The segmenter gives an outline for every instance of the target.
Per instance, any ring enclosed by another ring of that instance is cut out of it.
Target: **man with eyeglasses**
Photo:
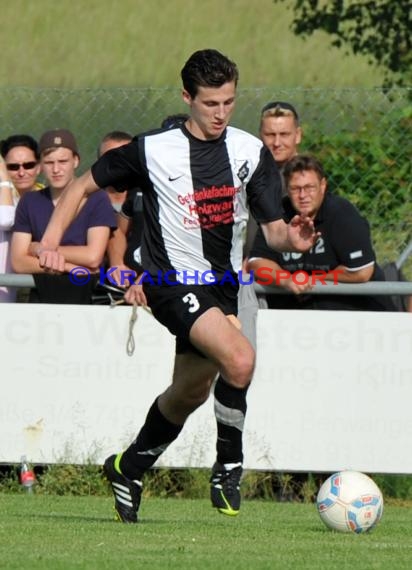
[[[285,215],[285,221],[297,214],[307,216],[313,220],[316,228],[321,234],[316,243],[310,250],[304,253],[290,252],[276,252],[268,247],[260,229],[251,252],[248,267],[251,272],[264,271],[268,279],[278,277],[279,285],[288,291],[291,295],[267,295],[268,308],[287,309],[369,310],[391,310],[391,303],[385,296],[327,295],[305,295],[313,286],[311,276],[320,272],[325,281],[349,283],[360,283],[384,280],[383,272],[377,264],[371,240],[368,222],[349,201],[327,191],[327,180],[321,163],[311,155],[298,155],[286,163],[283,173],[288,195],[283,200]],[[290,276],[283,279],[281,271],[288,271]],[[300,277],[292,275],[300,271]]]

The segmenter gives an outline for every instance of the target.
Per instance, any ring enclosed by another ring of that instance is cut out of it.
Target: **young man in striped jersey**
[[[216,50],[206,49],[193,53],[182,69],[183,99],[190,109],[190,116],[184,125],[172,129],[155,131],[138,136],[130,144],[108,152],[74,183],[57,209],[39,249],[40,264],[51,271],[61,271],[63,260],[56,250],[63,230],[74,215],[81,200],[100,187],[112,186],[121,192],[124,188],[137,186],[143,191],[144,228],[141,252],[143,266],[150,279],[145,279],[144,291],[154,316],[176,336],[175,366],[171,385],[155,399],[136,438],[124,452],[110,457],[105,461],[105,471],[115,495],[115,507],[121,521],[129,523],[137,522],[143,475],[178,436],[187,418],[208,398],[214,379],[221,373],[215,391],[218,426],[218,456],[211,477],[211,503],[221,512],[230,515],[238,514],[240,503],[239,483],[242,470],[242,450],[241,439],[246,406],[246,392],[252,377],[255,358],[253,347],[239,329],[237,318],[238,273],[242,262],[242,237],[249,209],[262,228],[269,245],[275,249],[307,251],[317,239],[312,222],[298,215],[288,225],[282,220],[280,175],[270,152],[256,137],[228,125],[235,103],[238,70],[235,64]],[[200,275],[213,276],[212,283],[198,279]]]

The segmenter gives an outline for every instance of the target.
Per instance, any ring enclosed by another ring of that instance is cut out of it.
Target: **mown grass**
[[[191,52],[207,47],[214,47],[226,53],[237,62],[241,70],[241,86],[312,87],[322,86],[367,87],[382,85],[383,73],[369,66],[364,56],[345,55],[345,50],[331,47],[329,37],[322,32],[316,33],[306,41],[293,35],[290,29],[292,14],[289,3],[274,4],[273,0],[205,0],[201,2],[197,0],[90,0],[38,0],[31,2],[24,0],[2,3],[2,32],[0,36],[0,47],[2,58],[1,86],[73,87],[142,86],[180,86],[179,71]]]
[[[233,519],[216,514],[207,500],[171,499],[154,498],[145,501],[141,508],[141,523],[137,525],[123,525],[112,520],[112,501],[108,498],[5,495],[0,493],[0,543],[1,567],[11,570],[25,568],[46,570],[87,569],[114,569],[119,570],[132,568],[169,569],[217,569],[215,568],[305,570],[324,568],[390,569],[410,569],[412,538],[410,531],[412,520],[412,509],[392,506],[386,507],[382,521],[370,534],[358,535],[333,533],[324,527],[313,505],[264,501],[244,501],[240,515]]]

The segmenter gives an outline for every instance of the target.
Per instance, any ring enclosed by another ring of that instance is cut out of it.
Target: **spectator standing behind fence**
[[[0,195],[0,271],[7,274],[12,271],[10,259],[10,243],[15,215],[16,206],[19,199],[25,192],[40,188],[44,186],[36,181],[40,170],[39,163],[38,146],[35,139],[29,135],[23,134],[15,134],[0,142],[0,154],[2,165],[2,179],[3,184]],[[16,298],[21,299],[29,293],[25,290],[2,286],[0,290],[0,302],[14,302]]]
[[[282,101],[274,101],[268,103],[262,108],[259,127],[259,135],[262,141],[272,154],[280,171],[282,178],[282,190],[283,196],[286,192],[282,173],[286,162],[297,154],[299,145],[302,139],[302,130],[298,113],[296,109],[291,103]],[[254,219],[250,217],[248,221],[244,251],[244,256],[248,257],[251,248],[257,232],[257,225]]]
[[[298,153],[298,148],[302,138],[302,131],[298,114],[295,107],[291,103],[280,101],[275,101],[267,104],[262,108],[259,132],[259,136],[263,142],[271,152],[281,173],[287,162]],[[282,192],[286,193],[285,185]]]
[[[114,130],[104,135],[98,148],[97,156],[98,158],[110,150],[129,143],[133,137],[127,132],[118,130]],[[113,207],[116,212],[120,212],[123,204],[126,198],[127,192],[118,192],[112,187],[108,187],[104,189],[107,193]]]
[[[42,171],[48,183],[47,187],[37,192],[28,192],[22,198],[17,207],[11,250],[11,259],[14,270],[18,273],[33,273],[37,288],[32,293],[30,301],[50,303],[90,303],[93,281],[87,273],[94,274],[98,271],[104,256],[111,230],[115,228],[115,214],[106,193],[102,189],[95,193],[92,201],[88,200],[83,201],[75,218],[64,234],[60,250],[66,261],[63,276],[47,275],[34,254],[55,208],[64,190],[75,177],[75,171],[79,164],[80,158],[76,140],[70,131],[63,129],[44,132],[39,142]],[[78,277],[67,273],[79,266],[85,268],[83,286],[77,285],[72,281],[82,281],[79,272],[75,272]]]
[[[310,155],[299,155],[288,161],[283,172],[288,195],[283,200],[286,221],[297,213],[308,216],[314,221],[315,227],[321,234],[316,243],[310,250],[304,253],[285,252],[281,253],[273,251],[267,246],[263,233],[259,230],[252,248],[248,265],[250,271],[275,278],[277,271],[286,270],[292,274],[299,270],[311,275],[318,270],[324,271],[339,270],[326,276],[325,280],[333,282],[336,275],[337,281],[344,283],[361,283],[384,280],[383,272],[377,264],[371,240],[368,223],[348,200],[327,192],[327,180],[321,163]],[[344,295],[310,295],[304,293],[312,288],[312,278],[306,284],[298,285],[291,277],[279,280],[279,284],[291,294],[267,295],[269,308],[286,309],[372,310],[391,310],[391,304],[386,296]],[[299,280],[305,281],[303,273]]]
[[[105,463],[105,472],[112,486],[117,514],[123,522],[135,523],[140,501],[143,475],[178,436],[190,414],[206,401],[218,371],[223,375],[219,393],[218,460],[211,473],[211,504],[224,514],[237,515],[240,504],[239,484],[242,471],[242,433],[246,411],[244,395],[253,374],[254,350],[237,325],[237,276],[242,260],[242,228],[247,218],[247,198],[252,213],[262,225],[266,238],[272,247],[285,250],[294,249],[305,251],[315,242],[316,236],[311,220],[297,216],[288,226],[281,218],[281,181],[273,157],[258,138],[227,125],[234,109],[238,74],[236,65],[216,50],[208,49],[193,53],[182,69],[183,99],[190,109],[190,117],[183,127],[157,131],[138,137],[131,143],[103,155],[93,167],[69,187],[57,208],[38,251],[39,262],[52,271],[60,271],[64,260],[57,249],[62,234],[85,196],[90,195],[100,186],[113,185],[119,190],[135,185],[143,190],[145,219],[142,249],[142,265],[154,281],[144,281],[144,290],[154,316],[176,336],[176,356],[172,383],[152,404],[142,428],[133,443],[122,453],[110,456]],[[212,268],[219,280],[225,275],[232,275],[234,280],[209,284],[183,276],[200,275]],[[158,281],[161,276],[176,275],[176,282]],[[227,442],[228,427],[238,433]]]
[[[29,135],[25,134],[10,135],[7,139],[2,140],[0,144],[0,152],[6,164],[10,179],[20,197],[28,191],[41,189],[45,186],[37,181],[40,171],[38,145],[37,141]]]

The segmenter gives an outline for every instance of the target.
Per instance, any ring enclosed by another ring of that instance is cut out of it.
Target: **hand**
[[[65,272],[65,259],[63,255],[57,251],[42,249],[40,245],[34,255],[39,258],[39,263],[40,267],[44,269],[46,273],[56,273],[60,274]]]
[[[307,283],[299,284],[293,280],[291,275],[288,279],[282,279],[279,284],[282,287],[295,295],[300,295],[312,290],[313,286],[309,278]]]
[[[130,304],[141,306],[147,306],[147,300],[145,295],[143,291],[143,285],[134,284],[127,290],[124,296],[125,301]]]
[[[137,280],[137,276],[136,272],[131,269],[127,266],[123,264],[120,264],[116,266],[116,268],[110,275],[111,279],[115,282],[118,287],[123,288],[129,287],[132,282],[134,284]]]
[[[314,246],[321,233],[316,231],[315,229],[313,220],[307,216],[299,215],[295,215],[291,220],[287,226],[288,239],[297,252],[303,252],[307,251]]]

